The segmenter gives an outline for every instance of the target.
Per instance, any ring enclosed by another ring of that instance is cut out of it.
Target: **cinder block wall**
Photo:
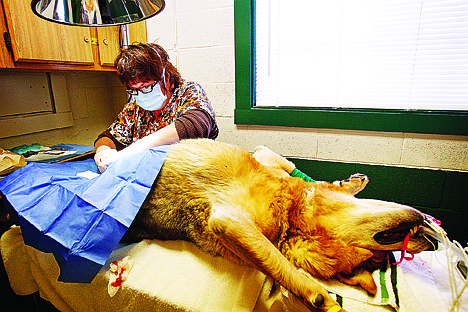
[[[162,13],[147,21],[149,41],[158,43],[167,49],[173,62],[179,69],[183,77],[201,83],[212,101],[220,128],[219,140],[239,145],[251,151],[258,145],[263,144],[286,156],[333,161],[389,165],[468,171],[468,136],[451,136],[399,133],[390,133],[317,129],[303,129],[274,127],[240,126],[234,124],[235,91],[234,15],[233,0],[203,1],[175,0],[166,2],[166,8]]]

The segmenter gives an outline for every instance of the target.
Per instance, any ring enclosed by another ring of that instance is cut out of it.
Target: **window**
[[[341,129],[468,135],[468,4],[464,1],[394,1],[390,2],[360,1],[307,1],[299,6],[296,1],[285,2],[271,1],[235,1],[236,71],[236,100],[235,123],[240,124],[250,124]]]

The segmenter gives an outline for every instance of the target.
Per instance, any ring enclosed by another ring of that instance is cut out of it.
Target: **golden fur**
[[[330,183],[308,183],[288,175],[294,168],[294,164],[264,147],[259,147],[253,155],[238,147],[205,139],[183,141],[175,145],[170,152],[151,191],[125,236],[124,241],[133,241],[145,238],[172,239],[182,239],[191,241],[204,251],[216,255],[220,255],[234,262],[250,265],[271,276],[279,283],[295,294],[303,298],[305,302],[326,311],[337,304],[322,287],[301,273],[297,268],[301,268],[318,278],[327,279],[335,277],[351,285],[359,284],[370,292],[375,293],[376,287],[369,271],[382,264],[389,250],[398,250],[402,248],[402,240],[380,244],[373,238],[376,234],[394,228],[404,227],[403,231],[409,232],[409,228],[424,223],[422,214],[410,207],[388,202],[355,198],[355,194],[364,188],[368,181],[366,176],[357,174],[345,181]],[[430,244],[415,234],[407,248],[414,253],[430,248]]]

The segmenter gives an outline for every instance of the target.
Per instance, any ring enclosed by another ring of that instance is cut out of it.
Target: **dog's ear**
[[[350,275],[357,266],[374,255],[371,251],[358,247],[350,246],[346,246],[338,241],[322,235],[313,236],[305,235],[297,235],[289,238],[282,244],[281,251],[290,262],[297,267],[305,270],[315,277],[323,279],[330,279],[338,273]]]
[[[339,263],[338,259],[334,256],[334,253],[330,252],[328,248],[324,248],[323,244],[319,239],[312,237],[307,237],[303,235],[299,235],[290,237],[281,245],[281,251],[283,254],[293,265],[306,271],[315,277],[326,279],[332,278],[337,272],[336,268]]]

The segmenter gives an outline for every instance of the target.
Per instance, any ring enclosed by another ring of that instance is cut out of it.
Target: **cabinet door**
[[[147,34],[146,21],[140,21],[142,22],[133,23],[128,25],[129,41],[131,43],[137,42],[141,42],[143,43],[147,42]]]
[[[118,55],[121,44],[121,26],[111,26],[109,27],[98,27],[98,41],[99,49],[100,65],[109,65],[113,66],[115,58]],[[146,42],[147,35],[146,32],[146,21],[140,21],[142,22],[132,23],[128,25],[129,43],[139,42]]]
[[[14,64],[11,56],[9,50],[9,43],[7,43],[8,39],[5,39],[5,32],[6,34],[8,29],[7,29],[5,20],[4,17],[3,8],[0,4],[0,31],[2,35],[0,43],[0,68],[13,67],[14,67]]]
[[[113,66],[116,57],[119,51],[120,47],[120,26],[110,26],[108,27],[97,27],[98,38],[99,52],[100,64],[103,65]]]
[[[48,63],[63,62],[71,64],[94,64],[90,32],[89,28],[72,26],[53,23],[42,19],[38,17],[32,12],[29,0],[3,0],[5,11],[6,19],[12,42],[13,50],[14,60],[18,62],[46,62]]]

